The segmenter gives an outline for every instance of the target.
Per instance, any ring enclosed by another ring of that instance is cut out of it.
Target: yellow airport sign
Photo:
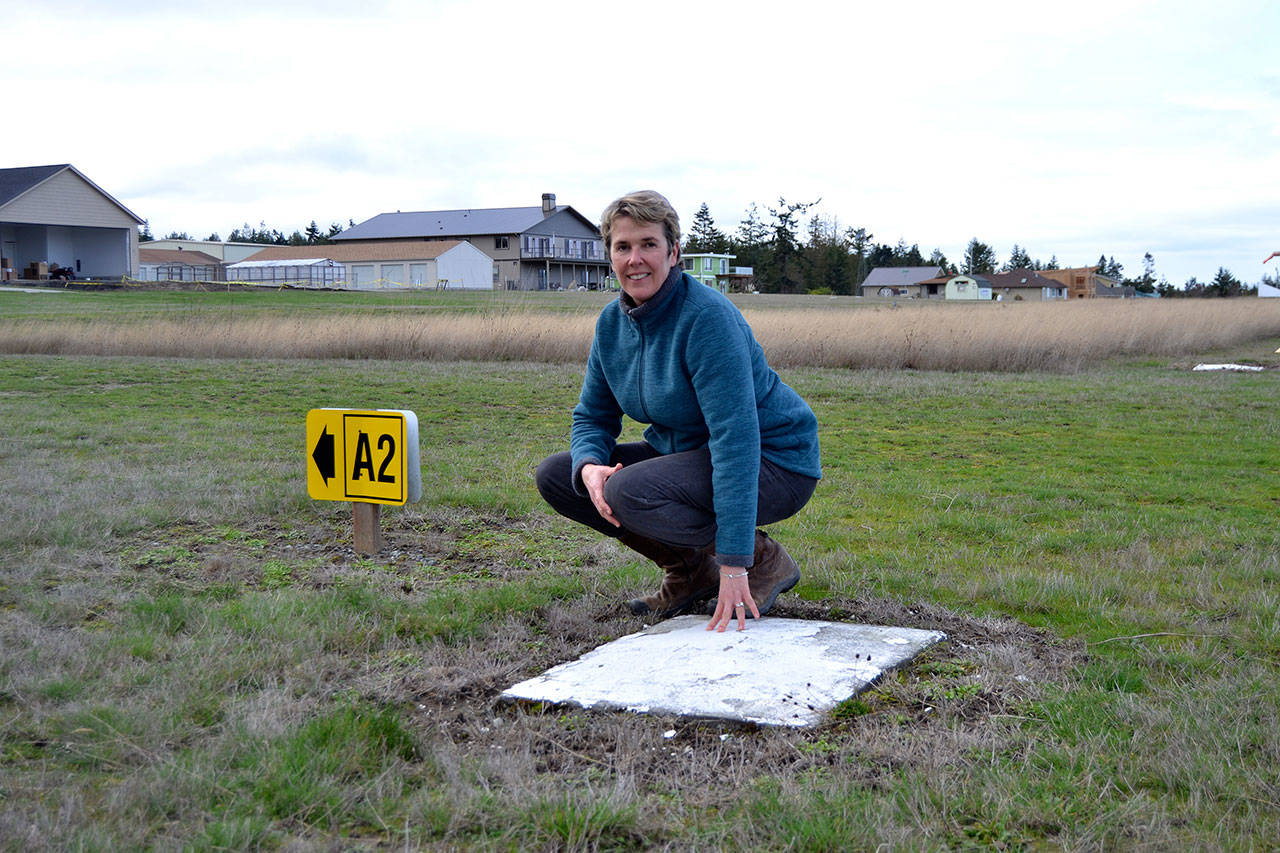
[[[309,410],[306,421],[307,483],[308,493],[313,499],[397,505],[421,498],[421,475],[417,419],[415,412],[404,410],[351,410],[326,408]]]

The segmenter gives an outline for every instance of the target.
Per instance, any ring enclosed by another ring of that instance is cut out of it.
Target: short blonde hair
[[[614,220],[619,217],[625,216],[644,223],[661,224],[668,243],[668,249],[679,249],[680,241],[680,231],[678,215],[668,200],[656,191],[642,190],[629,193],[611,202],[605,209],[602,215],[600,229],[607,252],[611,249],[611,233]]]

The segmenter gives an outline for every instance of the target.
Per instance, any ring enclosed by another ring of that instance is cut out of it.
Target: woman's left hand
[[[760,619],[759,610],[751,595],[747,570],[742,567],[721,566],[720,571],[720,582],[717,609],[705,629],[723,632],[733,619],[737,619],[737,631],[745,630],[745,620],[748,609],[755,619]]]

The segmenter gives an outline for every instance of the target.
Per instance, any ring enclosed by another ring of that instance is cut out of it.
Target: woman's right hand
[[[613,516],[612,511],[604,499],[603,491],[605,483],[614,473],[621,469],[623,464],[619,463],[613,466],[607,466],[592,464],[587,464],[582,467],[581,474],[582,482],[588,493],[590,499],[601,517],[616,527],[621,527],[620,522]]]

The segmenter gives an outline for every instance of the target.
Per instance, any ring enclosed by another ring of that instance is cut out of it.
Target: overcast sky
[[[261,222],[284,231],[367,219],[381,212],[537,205],[545,191],[594,220],[611,199],[631,189],[656,188],[673,200],[686,231],[704,201],[723,231],[732,231],[752,201],[764,211],[779,200],[822,203],[811,211],[872,233],[877,243],[917,243],[926,258],[935,246],[958,264],[971,237],[992,245],[1002,263],[1016,243],[1041,260],[1086,266],[1106,253],[1136,277],[1149,251],[1157,272],[1179,287],[1192,275],[1206,282],[1223,266],[1249,284],[1273,270],[1261,260],[1280,245],[1280,6],[1272,0],[1076,0],[1072,3],[976,2],[609,2],[234,0],[205,4],[150,0],[44,0],[8,10],[4,38],[4,166],[71,163],[148,223],[157,237],[178,229],[198,238]]]

